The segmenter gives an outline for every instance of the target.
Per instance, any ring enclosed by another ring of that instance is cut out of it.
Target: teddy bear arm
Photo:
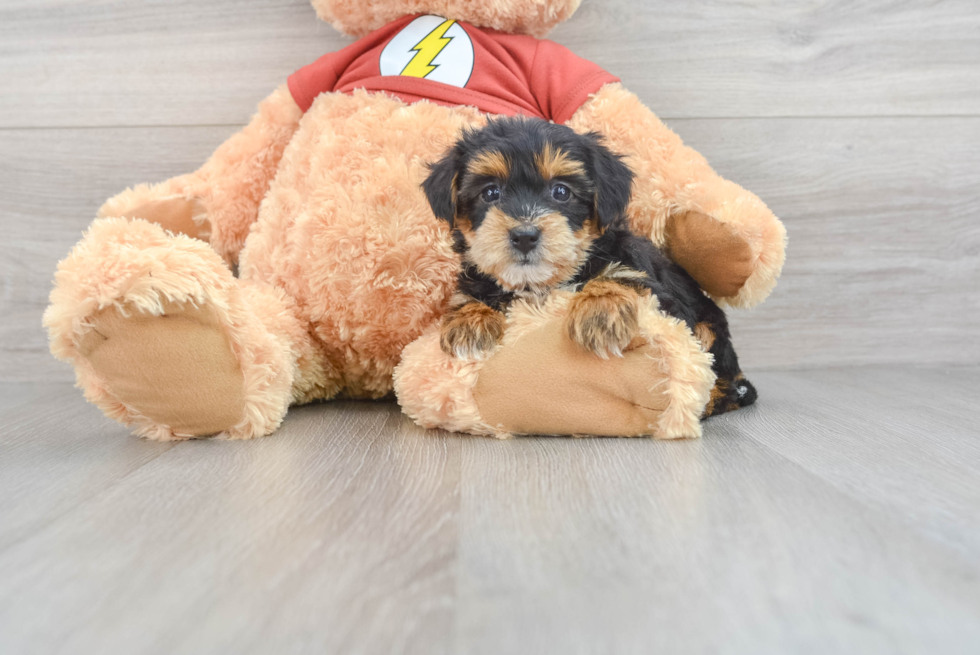
[[[724,304],[742,307],[755,305],[762,301],[774,287],[784,262],[785,230],[781,223],[757,196],[716,174],[702,155],[688,147],[634,95],[617,83],[606,85],[577,110],[567,124],[578,132],[599,132],[611,149],[623,154],[636,175],[633,200],[628,211],[634,229],[649,236],[696,279],[704,290]]]
[[[140,218],[159,224],[167,230],[207,241],[229,263],[236,262],[252,223],[256,220],[260,204],[278,168],[283,152],[297,129],[302,113],[284,84],[262,102],[249,124],[222,144],[202,167],[193,173],[178,176],[154,185],[137,185],[108,200],[99,211],[98,218],[115,217]]]
[[[488,359],[463,359],[445,353],[439,342],[439,328],[433,327],[405,348],[393,377],[394,390],[405,413],[423,427],[505,437],[518,434],[554,434],[628,436],[652,436],[658,438],[698,437],[701,433],[700,420],[715,380],[710,358],[685,324],[660,312],[652,301],[637,305],[638,335],[619,356],[601,358],[572,340],[566,323],[575,294],[558,290],[542,305],[519,302],[510,307],[506,330],[500,345]]]

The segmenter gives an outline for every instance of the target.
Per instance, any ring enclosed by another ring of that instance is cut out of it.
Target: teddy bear
[[[719,176],[612,75],[543,36],[577,10],[580,0],[311,0],[318,15],[357,41],[296,71],[261,103],[249,124],[222,144],[199,170],[155,184],[135,186],[106,201],[80,242],[59,265],[44,320],[53,355],[70,363],[86,399],[145,438],[164,440],[203,437],[242,439],[272,434],[291,405],[338,398],[381,399],[394,394],[405,412],[422,426],[503,437],[524,434],[697,437],[714,382],[706,337],[660,312],[654,299],[640,310],[641,334],[620,357],[602,359],[577,347],[560,328],[571,292],[513,306],[497,351],[482,359],[458,359],[440,350],[437,332],[460,270],[446,223],[435,218],[420,187],[432,163],[468,128],[480,127],[495,115],[527,115],[597,133],[635,172],[633,194],[627,213],[633,230],[650,238],[722,305],[745,308],[761,302],[773,289],[784,260],[785,228],[758,197]]]

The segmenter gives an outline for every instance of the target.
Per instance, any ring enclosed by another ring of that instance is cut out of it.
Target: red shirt
[[[523,114],[563,123],[593,94],[605,84],[620,80],[596,65],[575,55],[560,44],[523,35],[513,35],[435,16],[403,16],[339,51],[328,54],[291,75],[288,80],[289,89],[298,106],[306,112],[320,93],[331,92],[351,93],[355,89],[385,92],[410,103],[424,99],[448,106],[471,105],[486,113],[510,115]]]

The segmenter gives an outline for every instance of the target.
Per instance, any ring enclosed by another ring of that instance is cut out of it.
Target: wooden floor
[[[135,439],[83,401],[67,367],[51,358],[40,323],[54,269],[106,198],[126,187],[191,171],[247,121],[256,104],[297,68],[350,42],[316,19],[307,0],[0,0],[0,544],[0,654],[99,653],[774,653],[979,653],[980,649],[980,285],[980,12],[976,0],[771,2],[590,0],[550,37],[614,73],[724,175],[757,192],[787,225],[790,243],[784,276],[766,304],[731,317],[740,360],[762,395],[757,407],[710,420],[700,441],[526,439],[503,442],[419,430],[391,404],[337,404],[295,408],[275,436],[252,442],[153,443]]]
[[[252,442],[151,443],[132,438],[65,386],[5,387],[0,429],[0,653],[259,653],[282,652],[389,653],[976,653],[980,643],[980,448],[975,408],[980,368],[877,367],[755,374],[762,396],[758,406],[708,421],[702,441],[531,438],[504,442],[419,430],[394,405],[342,403],[298,407],[275,436]]]

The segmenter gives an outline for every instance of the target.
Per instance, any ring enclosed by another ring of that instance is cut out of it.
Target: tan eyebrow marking
[[[555,148],[551,143],[546,143],[541,153],[535,154],[535,163],[542,176],[546,179],[566,176],[585,175],[584,167],[582,163],[571,158],[559,148]]]
[[[510,169],[509,164],[505,156],[500,151],[490,151],[481,153],[474,157],[467,167],[469,172],[474,175],[493,177],[505,179],[509,176]]]

